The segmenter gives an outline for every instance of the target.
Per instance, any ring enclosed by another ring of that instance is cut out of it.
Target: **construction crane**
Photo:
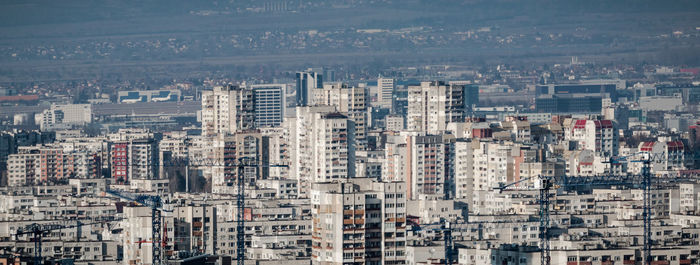
[[[540,249],[541,261],[541,265],[550,265],[551,261],[550,248],[550,235],[549,231],[550,225],[550,215],[549,211],[550,207],[550,200],[549,195],[552,188],[572,187],[582,185],[626,185],[639,183],[632,181],[616,181],[615,179],[608,177],[602,177],[600,180],[595,177],[582,178],[588,182],[572,181],[575,177],[565,177],[561,178],[541,176],[538,178],[539,182],[539,195],[537,201],[538,205]],[[535,178],[529,177],[515,182],[500,186],[496,188],[502,192],[508,190],[508,188],[517,184]]]
[[[236,223],[237,241],[236,245],[237,249],[237,265],[244,265],[245,261],[245,181],[245,169],[250,168],[288,167],[287,165],[277,164],[266,164],[268,163],[259,164],[257,160],[253,158],[240,158],[237,164],[228,165],[228,166],[237,167],[238,171],[237,181],[237,214]]]
[[[227,185],[231,186],[236,185],[236,195],[237,217],[236,223],[237,229],[237,265],[244,265],[245,259],[245,191],[246,175],[245,168],[257,168],[288,167],[288,165],[280,164],[270,164],[266,161],[260,163],[256,157],[242,157],[236,162],[202,159],[187,159],[184,163],[186,173],[189,173],[189,166],[202,167],[222,166],[226,167],[237,168],[237,175],[234,182],[234,178],[227,179]],[[138,196],[128,196],[124,197],[122,192],[117,192],[115,195],[125,199],[138,202],[149,205],[153,208],[153,235],[154,241],[160,237],[160,213],[154,209],[161,207],[163,205],[155,205],[160,202],[159,196],[150,196],[146,195]],[[154,243],[154,262],[156,259],[156,251],[160,252],[159,244]],[[163,166],[175,166],[180,165],[179,163],[168,163]],[[189,184],[186,184],[186,189],[189,189]],[[256,170],[255,174],[260,173]],[[186,181],[190,178],[186,177]]]
[[[549,207],[550,203],[549,198],[549,191],[553,186],[551,180],[547,178],[540,178],[538,203],[539,207],[538,211],[539,217],[539,234],[540,238],[541,262],[542,265],[550,265],[550,253],[549,230],[550,223],[549,214]],[[494,188],[502,192],[513,186],[535,178],[531,177],[526,177],[514,182],[506,184],[502,184],[498,187]]]
[[[452,227],[450,222],[446,218],[441,218],[439,223],[426,224],[423,226],[431,226],[440,224],[440,228],[433,228],[425,230],[430,231],[441,232],[443,237],[444,249],[444,259],[446,265],[452,265],[453,260],[454,256],[454,244],[452,234]],[[422,230],[419,225],[413,225],[411,229],[414,232]]]
[[[65,225],[54,223],[42,224],[34,223],[20,228],[19,227],[15,234],[16,241],[20,235],[33,235],[32,241],[34,242],[34,248],[33,253],[34,257],[34,264],[38,265],[43,263],[42,252],[42,238],[48,233],[52,231],[73,228],[79,229],[83,226],[87,226],[105,223],[103,222],[98,222],[82,223],[78,220],[76,225]],[[76,236],[80,237],[80,233]]]
[[[452,235],[452,229],[450,225],[450,222],[445,219],[441,219],[442,226],[441,227],[442,232],[443,230],[443,235],[445,251],[445,264],[448,265],[452,265],[452,263],[454,255],[454,247]]]
[[[162,198],[159,196],[140,194],[134,194],[127,192],[115,190],[106,190],[107,193],[122,199],[138,203],[147,206],[151,208],[152,226],[152,241],[148,242],[152,244],[152,257],[153,259],[152,264],[157,265],[161,264],[163,260],[162,251],[162,245],[166,242],[162,238],[161,233],[162,215],[163,207]]]
[[[642,163],[641,174],[642,178],[643,198],[643,231],[644,245],[643,249],[644,255],[644,264],[650,265],[652,261],[651,248],[652,244],[651,229],[651,196],[652,180],[651,167],[652,159],[654,159],[651,154],[647,152],[637,153],[630,156],[624,156],[610,159],[610,163],[629,161],[635,163]],[[628,158],[639,156],[642,155],[641,159],[628,160]]]
[[[622,156],[612,157],[608,163],[615,164],[624,162],[633,163],[642,163],[641,173],[639,176],[627,175],[616,176],[614,175],[608,175],[588,177],[559,177],[537,176],[540,181],[539,186],[539,195],[538,200],[539,208],[538,212],[540,221],[540,237],[541,261],[541,265],[549,265],[551,260],[550,251],[549,229],[550,225],[549,214],[550,203],[549,196],[551,188],[569,188],[579,186],[623,185],[641,186],[643,190],[643,211],[644,243],[643,247],[644,257],[644,264],[651,264],[652,259],[651,252],[652,241],[651,236],[651,191],[652,185],[651,162],[660,161],[664,159],[662,154],[656,155],[649,154],[648,152],[641,152],[626,156]],[[495,188],[502,192],[513,186],[534,178],[528,177],[511,183],[503,184]]]

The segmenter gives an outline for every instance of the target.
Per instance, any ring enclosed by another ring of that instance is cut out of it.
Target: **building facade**
[[[286,85],[282,84],[267,84],[265,85],[254,85],[252,86],[254,98],[255,128],[267,127],[276,127],[281,125],[284,119],[286,104]]]
[[[357,179],[347,182],[319,183],[314,184],[311,195],[312,211],[312,249],[311,264],[405,264],[406,232],[406,204],[405,187],[403,182],[391,182],[387,183],[375,182],[369,179]]]
[[[438,134],[445,130],[447,123],[452,122],[463,121],[465,113],[464,94],[464,85],[458,85],[446,84],[442,82],[422,82],[419,86],[408,86],[406,128],[410,131],[418,131],[425,132],[429,134]]]
[[[313,94],[312,90],[316,88],[323,88],[323,75],[312,71],[312,69],[301,72],[296,72],[296,102],[297,106],[308,106],[312,104],[313,98]]]
[[[255,113],[255,109],[252,90],[231,85],[220,87],[216,87],[211,91],[206,91],[202,92],[202,135],[207,136],[214,136],[218,134],[232,134],[239,130],[243,130],[252,129],[254,125]]]
[[[345,115],[335,112],[335,108],[328,106],[316,106],[312,107],[297,107],[297,118],[287,120],[288,124],[292,146],[291,166],[290,164],[291,177],[299,181],[300,196],[307,196],[311,183],[316,182],[328,181],[336,179],[346,179],[355,177],[355,154],[354,123]]]

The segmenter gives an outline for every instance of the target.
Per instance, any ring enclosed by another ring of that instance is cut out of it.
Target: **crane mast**
[[[652,182],[651,163],[662,158],[657,157],[645,152],[632,154],[628,156],[615,157],[611,158],[609,163],[615,163],[623,161],[635,163],[642,163],[641,173],[639,177],[629,176],[617,176],[573,177],[555,177],[539,176],[540,182],[538,203],[539,205],[540,237],[541,265],[550,265],[551,260],[550,251],[549,229],[550,227],[550,216],[549,211],[550,207],[549,192],[553,188],[583,186],[602,185],[641,185],[643,192],[643,256],[643,264],[648,265],[652,262],[651,248],[653,244],[651,226],[651,192],[653,184]],[[530,179],[530,176],[508,184],[501,184],[499,187],[493,188],[501,191],[508,190],[508,188]],[[630,157],[638,157],[642,155],[642,159],[632,160],[626,160]]]

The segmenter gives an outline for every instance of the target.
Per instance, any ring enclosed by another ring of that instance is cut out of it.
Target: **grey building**
[[[275,127],[280,126],[283,121],[284,115],[284,111],[286,104],[285,99],[286,85],[282,84],[268,84],[264,85],[256,85],[252,86],[254,98],[255,126],[256,128],[265,127]]]
[[[307,71],[301,72],[296,72],[296,92],[297,106],[307,106],[312,103],[313,99],[312,89],[317,88],[323,88],[323,75],[312,71],[312,69],[308,69]]]
[[[564,94],[562,95],[543,95],[536,98],[535,103],[537,112],[554,113],[597,113],[601,111],[603,98],[600,96],[578,95]]]

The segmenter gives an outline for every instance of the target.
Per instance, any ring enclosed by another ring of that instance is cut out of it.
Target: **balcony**
[[[658,261],[653,261],[652,260],[651,265],[668,265],[670,264],[669,261],[665,260],[662,260]]]
[[[354,222],[354,224],[364,224],[365,222],[365,220],[363,219],[355,219]]]
[[[680,262],[678,263],[682,265],[691,264],[691,260],[687,259],[680,259],[679,261]]]
[[[625,260],[624,259],[623,264],[631,264],[631,265],[635,264],[635,261],[633,260]]]
[[[193,222],[193,227],[202,227],[203,223],[202,225],[202,222]]]

